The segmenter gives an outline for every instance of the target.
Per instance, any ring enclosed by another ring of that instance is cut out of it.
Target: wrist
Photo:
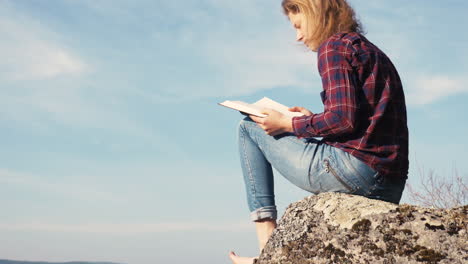
[[[284,126],[284,128],[286,132],[290,132],[292,133],[294,132],[293,125],[292,126],[293,121],[292,117],[285,117]]]

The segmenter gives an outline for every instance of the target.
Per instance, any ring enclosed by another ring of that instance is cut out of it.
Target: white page
[[[288,111],[289,107],[286,106],[271,99],[267,97],[263,97],[263,98],[253,104],[262,108],[269,108],[277,111],[282,113],[287,116],[291,117],[298,116],[302,116],[303,114],[299,112],[294,112]]]
[[[262,108],[264,107],[256,105],[246,103],[241,101],[228,101],[230,100],[219,103],[220,105],[237,110],[248,114],[252,114],[261,117],[266,117],[267,115],[261,113]]]
[[[277,111],[289,117],[302,116],[303,114],[299,112],[294,112],[288,111],[289,107],[281,104],[267,97],[263,97],[263,98],[252,104],[240,101],[230,101],[228,100],[218,104],[220,105],[240,111],[249,114],[255,115],[260,117],[264,117],[268,116],[264,114],[263,115],[261,110],[265,108],[272,109]]]

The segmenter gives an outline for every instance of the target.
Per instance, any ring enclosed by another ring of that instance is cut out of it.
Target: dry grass
[[[425,207],[440,208],[450,208],[467,205],[468,201],[468,184],[466,183],[467,179],[460,176],[457,170],[453,168],[451,177],[441,177],[432,170],[426,172],[423,168],[419,167],[420,181],[419,183],[421,187],[417,189],[407,182],[406,187],[409,195],[409,199],[414,203]]]

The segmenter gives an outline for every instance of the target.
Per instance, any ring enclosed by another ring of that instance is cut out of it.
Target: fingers
[[[275,110],[267,108],[263,108],[261,112],[262,112],[262,114],[270,115],[274,113],[275,112],[276,112]]]
[[[250,118],[262,129],[269,135],[271,135],[272,131],[272,129],[266,126],[265,123],[265,117],[261,117],[250,115]]]
[[[303,108],[304,107],[293,106],[295,107],[290,107],[288,110],[292,112],[300,112]]]
[[[269,135],[272,136],[276,136],[282,133],[278,131],[274,131],[276,132],[265,132]]]
[[[294,112],[299,112],[305,115],[312,115],[312,112],[307,109],[303,107],[295,106],[296,107],[292,107],[288,109],[289,111]]]
[[[271,136],[277,136],[282,134],[285,133],[283,130],[265,130],[266,134],[270,135]]]
[[[252,115],[249,115],[249,116],[252,120],[258,124],[263,124],[264,122],[265,117],[264,119],[264,117],[260,117]]]
[[[265,117],[260,117],[252,115],[249,115],[249,116],[253,121],[259,125],[259,127],[266,131],[267,127],[264,125],[265,121]]]
[[[264,130],[266,134],[273,136],[279,135],[280,134],[284,132],[281,126],[281,122],[283,114],[271,109],[262,109],[262,113],[267,115],[267,117],[261,117],[250,115],[249,116],[253,121],[257,123],[258,126]]]
[[[264,128],[263,128],[266,134],[272,136],[274,136],[272,134],[274,133],[270,130],[272,129]]]

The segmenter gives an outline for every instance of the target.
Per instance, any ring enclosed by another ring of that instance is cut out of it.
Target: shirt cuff
[[[314,115],[307,116],[303,116],[293,117],[292,121],[292,125],[294,132],[295,135],[299,137],[308,137],[312,136],[310,130],[312,129],[311,124],[312,119]]]

